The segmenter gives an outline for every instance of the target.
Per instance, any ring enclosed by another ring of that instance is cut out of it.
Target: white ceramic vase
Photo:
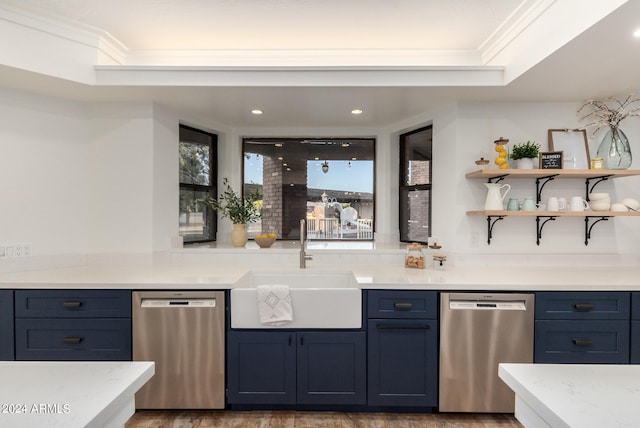
[[[248,240],[248,234],[246,230],[245,224],[233,224],[233,229],[231,233],[231,241],[234,247],[244,247]]]
[[[531,158],[519,158],[521,159],[517,159],[516,164],[517,169],[533,169],[534,167],[534,161],[537,159]]]

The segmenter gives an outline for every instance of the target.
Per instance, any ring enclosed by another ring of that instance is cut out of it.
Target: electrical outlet
[[[13,245],[7,245],[3,248],[5,248],[5,257],[9,258],[14,257],[15,257],[15,249]]]
[[[24,256],[31,256],[32,254],[32,247],[30,243],[26,243],[25,245],[24,243],[24,250],[23,252]]]
[[[0,258],[6,258],[6,249],[4,245],[0,245]]]
[[[14,256],[17,257],[22,257],[23,255],[23,249],[22,245],[18,244],[16,244],[14,248]]]

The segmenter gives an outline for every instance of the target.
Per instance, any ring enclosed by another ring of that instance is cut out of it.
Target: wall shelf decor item
[[[550,151],[563,151],[563,169],[589,169],[590,165],[590,159],[587,140],[586,131],[577,129],[572,130],[568,129],[548,129],[548,138]]]

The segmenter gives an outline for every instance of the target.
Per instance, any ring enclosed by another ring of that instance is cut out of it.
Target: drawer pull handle
[[[411,310],[412,306],[412,304],[410,303],[394,303],[394,309],[397,310],[401,310],[406,311]]]
[[[78,337],[64,337],[63,339],[63,343],[68,344],[79,344],[82,340],[82,338]]]
[[[430,330],[431,327],[428,325],[407,325],[385,324],[378,324],[376,327],[381,330]]]
[[[577,303],[573,305],[576,310],[579,311],[590,311],[594,309],[594,305],[590,303]]]
[[[572,340],[573,344],[577,346],[584,346],[582,347],[590,346],[592,345],[592,341],[591,339],[575,338],[573,339]]]
[[[82,303],[83,302],[77,301],[66,301],[64,302],[63,303],[63,307],[66,308],[77,308],[81,307]]]

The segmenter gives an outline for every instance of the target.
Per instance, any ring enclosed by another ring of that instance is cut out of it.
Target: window
[[[310,239],[331,240],[374,240],[374,174],[375,140],[370,138],[245,138],[243,142],[244,166],[243,164],[244,194],[259,188],[263,197],[260,222],[247,225],[250,238],[260,233],[275,232],[280,239],[299,239],[300,219],[306,219],[307,235]]]
[[[209,196],[216,198],[217,192],[216,186],[217,176],[217,136],[200,130],[180,125],[179,132],[179,179],[180,183],[179,224],[179,232],[185,242],[199,242],[215,240],[217,223],[215,212],[205,205],[199,202]]]
[[[400,238],[401,242],[414,242],[427,243],[431,233],[431,205],[432,177],[431,173],[432,153],[432,127],[428,126],[400,136],[400,177],[399,196],[400,204],[399,208]]]

